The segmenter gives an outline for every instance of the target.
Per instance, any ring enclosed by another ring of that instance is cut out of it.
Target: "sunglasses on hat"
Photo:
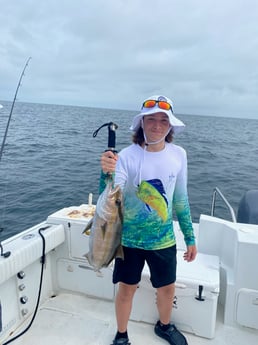
[[[169,103],[165,101],[152,100],[148,100],[144,102],[142,107],[147,108],[152,108],[156,106],[157,103],[159,105],[157,106],[161,109],[166,110],[171,110],[173,112],[171,104],[169,104]]]

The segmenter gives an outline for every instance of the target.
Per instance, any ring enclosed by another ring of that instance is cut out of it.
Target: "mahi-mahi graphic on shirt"
[[[157,179],[151,179],[153,180],[143,181],[141,182],[136,193],[139,199],[143,201],[151,212],[151,208],[155,210],[165,223],[168,217],[168,203],[165,195],[165,191],[162,183],[161,180]]]

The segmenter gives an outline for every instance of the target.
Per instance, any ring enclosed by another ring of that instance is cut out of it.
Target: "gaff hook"
[[[118,127],[118,125],[112,122],[108,122],[110,123],[106,123],[101,126],[93,133],[93,137],[96,137],[100,129],[106,126],[108,126],[108,148],[105,150],[108,151],[117,152],[115,148],[116,146],[116,134],[115,132]]]

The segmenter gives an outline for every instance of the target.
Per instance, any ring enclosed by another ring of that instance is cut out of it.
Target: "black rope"
[[[109,126],[109,127],[114,124],[116,127],[117,129],[117,125],[112,122],[108,122],[110,123],[106,123],[101,126],[95,131],[94,130],[93,137],[96,137],[100,129],[102,129],[104,127]]]
[[[43,277],[43,273],[45,261],[45,239],[41,232],[45,230],[51,226],[47,226],[39,229],[38,232],[42,239],[43,244],[42,247],[41,266],[41,272],[39,288],[38,295],[37,303],[35,308],[33,316],[29,324],[25,329],[24,331],[12,338],[6,342],[1,345],[5,345],[9,344],[15,340],[20,337],[28,331],[32,325],[36,316],[38,309],[40,301],[42,286]]]
[[[112,151],[116,153],[117,151],[115,150],[116,144],[116,132],[115,132],[118,127],[118,125],[113,122],[108,122],[110,123],[106,123],[101,126],[93,133],[93,137],[96,137],[100,129],[101,129],[104,127],[108,126],[108,148],[105,150],[108,151]]]

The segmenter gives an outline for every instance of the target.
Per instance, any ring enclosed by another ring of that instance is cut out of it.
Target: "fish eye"
[[[115,204],[118,206],[122,205],[121,204],[121,200],[120,199],[116,199]]]

